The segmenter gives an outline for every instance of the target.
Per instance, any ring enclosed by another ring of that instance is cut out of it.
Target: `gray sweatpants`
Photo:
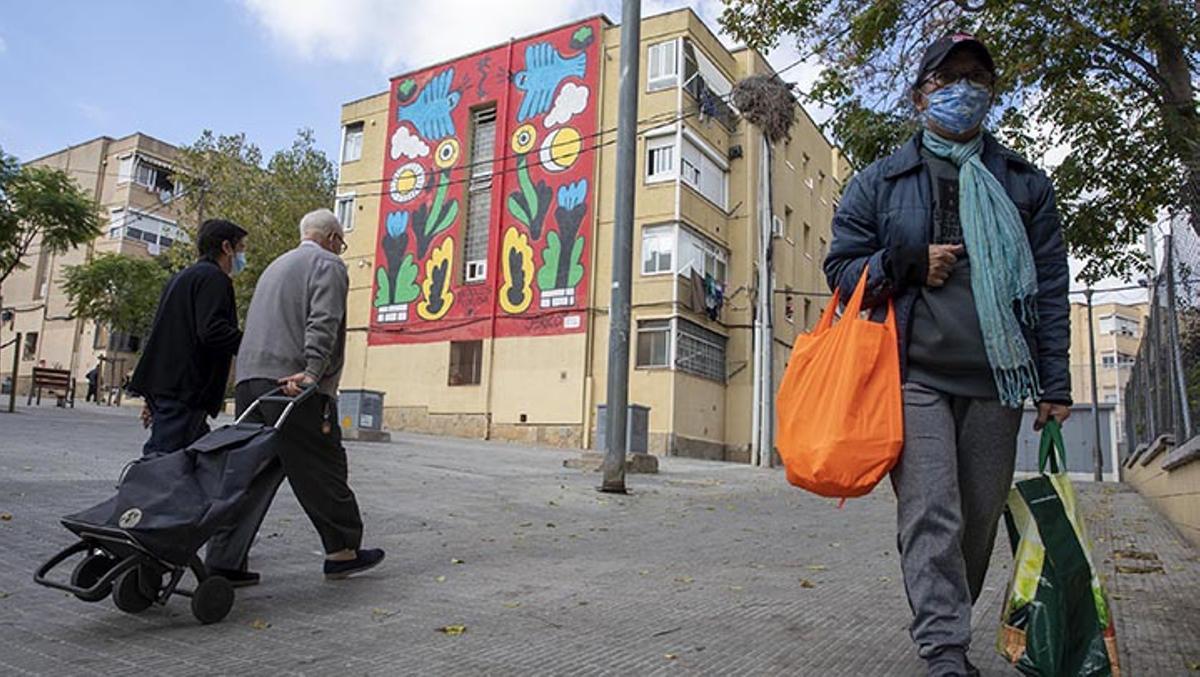
[[[898,539],[904,583],[913,615],[911,634],[923,658],[954,646],[965,650],[970,644],[971,610],[981,591],[997,531],[1013,475],[1021,411],[1002,406],[997,398],[988,400],[953,397],[919,384],[907,383],[903,389],[905,442],[901,458],[890,477],[898,500]]]

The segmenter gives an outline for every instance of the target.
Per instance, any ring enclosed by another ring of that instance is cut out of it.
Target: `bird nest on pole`
[[[794,121],[794,109],[796,102],[791,90],[791,86],[782,82],[777,76],[755,75],[742,80],[735,85],[732,94],[732,101],[744,118],[761,129],[768,141],[773,143],[790,138],[790,129]]]

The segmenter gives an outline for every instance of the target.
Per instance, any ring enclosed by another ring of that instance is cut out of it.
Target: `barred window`
[[[681,318],[675,318],[676,345],[675,366],[678,370],[723,383],[726,377],[725,338],[700,326]]]

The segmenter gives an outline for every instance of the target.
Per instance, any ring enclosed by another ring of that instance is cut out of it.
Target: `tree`
[[[76,317],[97,322],[113,331],[134,335],[145,336],[153,321],[159,298],[168,275],[166,268],[157,260],[102,252],[86,264],[66,267],[64,289],[70,301],[72,313]]]
[[[100,232],[100,219],[94,201],[81,190],[66,171],[34,165],[19,166],[17,159],[0,151],[0,287],[14,271],[28,267],[24,260],[33,244],[39,241],[43,250],[51,254],[62,253],[94,239]]]
[[[1188,214],[1193,228],[1200,234],[1200,122],[1194,84],[1200,35],[1200,15],[1195,4],[1181,0],[1142,0],[1132,3],[1089,0],[1067,3],[1030,0],[729,0],[721,21],[727,32],[757,48],[773,48],[783,34],[794,38],[803,54],[819,54],[825,66],[810,96],[834,108],[828,127],[858,167],[892,151],[917,128],[908,94],[923,48],[937,36],[960,29],[974,33],[990,45],[1000,74],[994,128],[1005,141],[1037,162],[1052,148],[1067,148],[1065,159],[1051,170],[1072,253],[1088,261],[1083,277],[1093,280],[1108,275],[1129,276],[1141,261],[1130,249],[1163,212]]]
[[[298,224],[302,216],[313,209],[330,207],[334,201],[336,178],[334,164],[317,148],[311,130],[300,130],[290,148],[278,151],[264,164],[263,152],[242,134],[216,135],[206,130],[194,144],[181,149],[178,163],[185,186],[184,199],[190,212],[202,218],[224,218],[239,224],[249,232],[247,243],[247,269],[234,278],[239,312],[244,318],[257,278],[269,263],[299,242]],[[179,269],[194,259],[194,248],[173,248],[168,258],[173,269]]]

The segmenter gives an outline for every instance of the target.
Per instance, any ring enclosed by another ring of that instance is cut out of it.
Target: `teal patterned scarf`
[[[1019,307],[1022,321],[1029,326],[1035,326],[1037,281],[1032,253],[1022,221],[1016,207],[999,181],[982,163],[983,134],[963,143],[950,141],[926,129],[922,134],[923,146],[934,155],[950,161],[959,168],[959,192],[960,216],[966,247],[971,260],[971,286],[988,357],[1002,404],[1019,409],[1026,397],[1036,398],[1041,391],[1035,363],[1022,333],[1016,313]]]

